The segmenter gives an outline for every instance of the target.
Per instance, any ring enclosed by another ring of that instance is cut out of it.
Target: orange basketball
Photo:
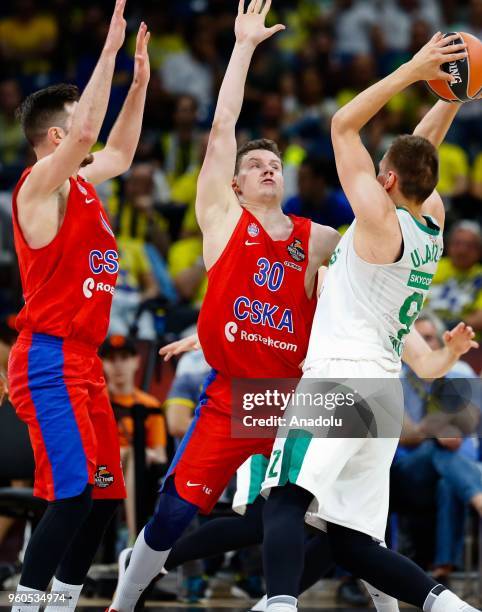
[[[428,85],[435,95],[446,101],[462,102],[477,98],[482,93],[482,43],[474,36],[467,33],[459,32],[459,39],[455,39],[452,44],[466,43],[467,47],[468,57],[454,62],[447,62],[441,66],[442,70],[455,76],[455,82],[451,83],[447,81],[437,80],[428,81]],[[445,37],[450,35],[455,33],[447,33]]]

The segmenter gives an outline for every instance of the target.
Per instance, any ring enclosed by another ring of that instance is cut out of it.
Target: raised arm
[[[267,29],[264,24],[272,0],[267,0],[263,6],[263,0],[251,0],[245,13],[244,0],[240,0],[235,25],[236,42],[220,89],[212,127],[205,157],[198,180],[196,206],[196,216],[203,232],[210,227],[219,226],[219,220],[236,201],[232,186],[237,147],[235,136],[235,126],[241,111],[247,74],[253,53],[257,45],[285,27],[279,24]]]
[[[473,340],[475,336],[472,328],[461,321],[454,329],[445,332],[443,337],[444,343],[444,347],[437,350],[432,350],[425,341],[416,329],[413,327],[407,337],[402,358],[419,377],[430,379],[444,377],[460,358],[472,348],[478,348],[478,343]]]
[[[460,103],[450,103],[439,100],[422,119],[416,127],[413,133],[427,139],[437,148],[441,145],[461,105]],[[443,230],[445,219],[445,212],[442,199],[436,190],[425,202],[422,209],[423,214],[428,214],[434,217],[438,224]]]
[[[336,113],[332,122],[332,139],[339,178],[357,218],[362,224],[366,222],[380,226],[389,214],[393,214],[393,206],[383,187],[377,182],[374,165],[360,138],[360,131],[391,98],[411,84],[419,80],[438,79],[452,80],[452,77],[441,69],[441,64],[460,59],[466,55],[465,45],[454,45],[450,44],[459,36],[455,35],[444,38],[438,33],[408,62],[391,74],[361,93]]]
[[[90,182],[96,184],[124,173],[130,168],[138,145],[141,131],[147,88],[150,76],[150,67],[148,51],[148,44],[150,36],[146,25],[143,21],[139,28],[136,43],[134,72],[133,81],[121,111],[111,131],[105,147],[100,151],[95,153],[93,163],[81,170],[81,174]]]
[[[22,196],[25,201],[40,201],[58,189],[71,175],[76,174],[82,162],[86,157],[97,140],[106,112],[111,86],[117,52],[124,42],[126,22],[123,15],[126,0],[117,0],[105,44],[98,62],[90,80],[83,93],[73,114],[71,127],[54,152],[40,159],[34,166],[31,173],[22,188]]]

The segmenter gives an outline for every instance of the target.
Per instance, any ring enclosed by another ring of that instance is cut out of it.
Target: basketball
[[[427,84],[434,94],[443,100],[451,102],[462,102],[476,99],[480,94],[482,90],[482,43],[474,36],[464,32],[459,32],[459,38],[454,40],[452,44],[460,44],[465,42],[467,46],[468,57],[454,62],[447,62],[441,66],[442,70],[453,75],[456,78],[454,83],[442,80],[436,80],[428,81]],[[444,36],[449,36],[455,33],[449,33]]]

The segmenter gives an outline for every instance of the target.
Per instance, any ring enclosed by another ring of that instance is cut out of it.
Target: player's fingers
[[[256,0],[251,0],[251,1],[248,6],[246,13],[254,13],[254,8],[256,4]]]
[[[440,41],[440,45],[444,47],[450,45],[454,41],[460,39],[460,34],[456,33],[451,34],[451,35],[443,37]]]
[[[126,2],[126,0],[117,0],[114,11],[116,14],[122,16],[123,14]]]
[[[148,43],[149,43],[151,35],[150,31],[147,31],[144,38],[144,48],[146,51],[147,52]]]
[[[468,44],[464,43],[460,43],[462,44],[459,44],[447,46],[440,48],[440,52],[443,54],[460,52],[466,49]]]
[[[170,350],[164,357],[164,362],[166,362],[170,360],[170,359],[173,355],[173,354]]]
[[[260,14],[263,1],[264,0],[255,0],[255,3],[253,11],[256,14]]]
[[[271,5],[271,0],[266,0],[264,5],[261,11],[262,16],[266,16],[270,9]]]
[[[479,343],[475,341],[472,340],[471,343],[471,348],[475,348],[478,349],[479,347]]]
[[[445,63],[449,63],[458,61],[466,58],[467,56],[467,52],[462,52],[458,53],[444,54],[442,57],[442,61]]]
[[[238,15],[240,15],[244,14],[244,0],[239,0],[238,9]]]
[[[286,27],[282,24],[276,24],[276,25],[271,27],[267,29],[269,36],[271,36],[278,32],[286,29]]]
[[[143,29],[143,22],[141,22],[141,23],[138,30],[136,38],[136,54],[140,52],[142,47]]]

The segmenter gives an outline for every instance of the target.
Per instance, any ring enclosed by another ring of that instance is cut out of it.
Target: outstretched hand
[[[124,11],[126,0],[117,0],[115,6],[105,44],[104,49],[113,53],[117,53],[124,43],[126,26],[126,21],[124,17]]]
[[[180,340],[173,342],[162,347],[159,351],[159,355],[164,356],[164,361],[168,361],[171,357],[182,353],[187,352],[194,350],[199,350],[201,347],[199,341],[197,333],[189,336]]]
[[[479,347],[478,343],[474,340],[475,334],[472,327],[468,326],[463,322],[460,322],[456,327],[451,330],[444,333],[443,338],[444,343],[447,348],[452,351],[457,358],[467,353],[470,349]]]
[[[285,29],[285,25],[277,24],[269,28],[265,28],[265,19],[270,8],[271,4],[271,0],[265,0],[263,5],[263,0],[251,0],[246,11],[244,10],[245,0],[239,0],[238,13],[235,24],[235,29],[236,41],[239,43],[247,42],[256,46],[263,41],[280,31]]]
[[[150,37],[150,33],[147,29],[147,26],[143,21],[139,28],[136,40],[135,60],[133,81],[136,85],[147,86],[150,78],[150,65],[148,51],[148,45]]]
[[[412,70],[416,80],[444,80],[450,82],[454,81],[452,74],[446,72],[441,68],[442,64],[458,61],[467,57],[466,44],[451,44],[461,36],[457,33],[446,37],[441,33],[437,32],[426,45],[421,48],[408,63]]]

